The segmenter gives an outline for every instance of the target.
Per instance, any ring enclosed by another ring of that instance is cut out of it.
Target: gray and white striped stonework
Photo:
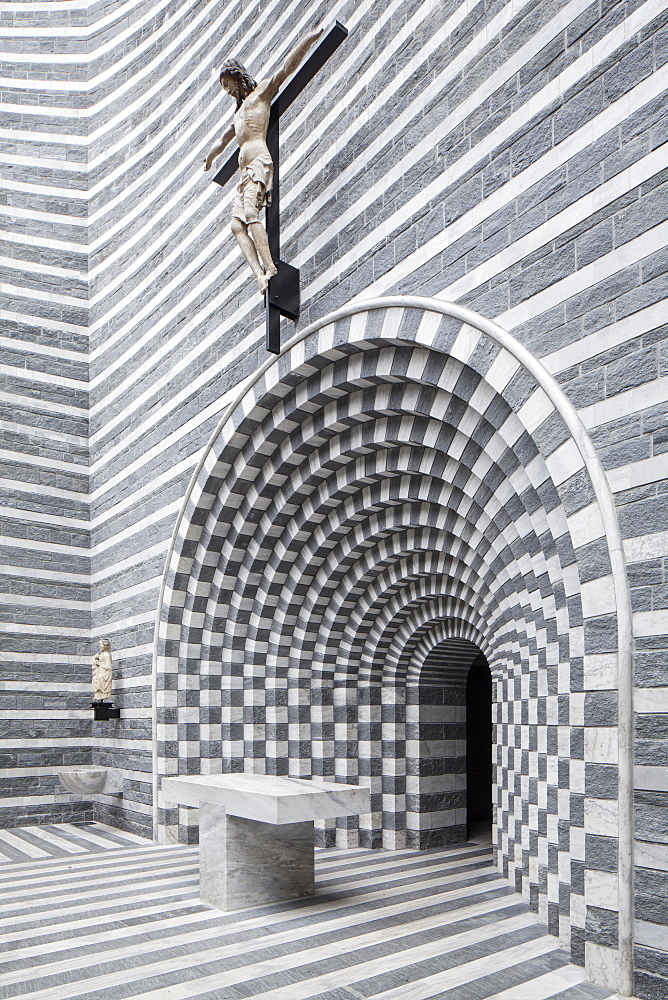
[[[80,857],[13,865],[1,872],[0,927],[12,923],[3,935],[0,986],[4,998],[27,997],[33,1000],[99,1000],[103,995],[144,1000],[235,1000],[244,996],[267,1000],[395,1000],[440,998],[468,1000],[618,1000],[617,994],[586,982],[583,969],[575,967],[494,868],[488,844],[479,841],[444,850],[426,852],[316,851],[316,897],[225,913],[202,904],[198,897],[197,849],[178,845],[106,851],[104,859]],[[100,879],[100,861],[104,860],[105,880]]]
[[[28,863],[64,858],[68,859],[75,855],[99,854],[104,851],[112,850],[116,851],[123,847],[147,846],[151,842],[128,832],[115,829],[107,825],[95,822],[80,822],[73,824],[44,825],[0,830],[0,865],[15,865],[23,862]]]
[[[82,12],[20,2],[3,6],[0,30],[2,57],[1,229],[0,354],[2,361],[2,498],[0,542],[2,589],[2,670],[0,678],[2,796],[0,826],[93,819],[93,805],[63,795],[55,772],[59,766],[89,763],[93,736],[89,705],[90,621],[90,556],[88,410],[89,397],[86,124],[79,111],[85,103],[85,68],[70,60],[68,92],[52,91],[56,77],[31,64],[40,48],[57,51],[52,37],[62,35],[63,58],[71,60],[79,46],[62,34],[64,27],[84,22]],[[24,34],[28,23],[37,37]],[[55,138],[62,124],[65,140]]]
[[[665,335],[667,10],[665,0],[628,4],[521,0],[480,5],[432,0],[269,1],[261,8],[219,0],[118,0],[113,2],[0,0],[3,120],[2,347],[11,400],[5,393],[3,551],[8,628],[3,638],[3,825],[94,817],[149,834],[152,810],[152,646],[165,558],[189,481],[235,389],[262,361],[263,308],[228,233],[229,196],[200,171],[204,154],[231,110],[217,83],[216,67],[227,53],[239,56],[256,72],[277,62],[307,25],[337,17],[349,27],[349,38],[282,121],[282,255],[302,271],[303,327],[353,300],[406,293],[462,303],[508,330],[554,375],[589,431],[617,501],[632,596],[636,661],[637,995],[665,995],[668,843],[666,623],[668,532]],[[396,382],[382,368],[393,349],[388,343],[367,353],[381,368],[372,386],[340,383],[341,410],[358,416],[341,428],[335,401],[321,416],[341,454],[330,459],[311,431],[326,506],[296,512],[276,493],[270,513],[243,514],[230,564],[250,527],[271,535],[284,516],[298,534],[255,579],[241,574],[239,588],[268,588],[266,604],[308,570],[306,528],[319,520],[313,546],[337,539],[321,570],[342,573],[305,594],[303,656],[338,670],[334,705],[289,705],[286,738],[283,705],[253,704],[218,755],[240,760],[257,742],[272,760],[286,742],[317,748],[314,766],[323,767],[332,748],[342,779],[401,759],[402,740],[410,742],[412,677],[401,646],[432,621],[457,621],[447,638],[470,639],[496,661],[499,851],[552,928],[570,923],[577,960],[587,920],[591,956],[614,941],[616,743],[611,615],[588,636],[578,603],[599,597],[596,581],[610,572],[599,534],[575,545],[570,521],[591,503],[586,478],[554,502],[537,489],[555,478],[548,459],[562,432],[539,422],[519,439],[502,437],[503,419],[517,420],[529,385],[504,393],[428,381],[435,400],[457,388],[450,444],[428,438],[442,414],[423,411],[410,360]],[[214,756],[224,721],[207,702],[214,662],[199,677],[177,672],[182,688],[161,720],[177,743],[157,732],[165,760],[208,743]],[[88,685],[92,638],[112,639],[122,719],[91,728]],[[56,784],[58,765],[93,762],[125,770],[124,796],[76,804]],[[310,489],[301,452],[305,422],[285,429],[276,477],[295,472],[294,497]],[[403,812],[410,775],[395,773],[368,827],[369,836]],[[232,604],[229,632],[261,660],[265,627]],[[495,509],[492,494],[471,500],[496,462],[511,492]],[[395,700],[385,708],[372,702],[381,659]],[[214,616],[213,631],[195,642],[215,650],[227,625]],[[472,421],[489,406],[500,407],[482,438]],[[202,570],[200,600],[226,589]],[[357,697],[344,670],[358,662],[364,679]],[[447,453],[456,477],[450,495],[439,457]],[[546,702],[546,717],[523,716],[521,706]],[[524,746],[534,723],[543,728],[543,742]],[[308,646],[318,616],[324,623],[317,650]],[[358,763],[347,727],[360,733]],[[448,578],[448,594],[423,589]],[[272,649],[282,670],[292,653]],[[249,441],[248,454],[264,456],[262,444]],[[530,478],[543,460],[545,478]]]

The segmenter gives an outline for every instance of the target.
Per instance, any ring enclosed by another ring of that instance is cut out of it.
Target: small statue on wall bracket
[[[95,702],[111,698],[112,674],[112,668],[111,647],[109,639],[99,639],[99,646],[100,651],[94,655],[92,662],[92,675],[93,697]]]
[[[99,652],[94,655],[92,662],[92,676],[94,720],[106,720],[120,717],[120,709],[114,707],[110,701],[112,684],[112,668],[111,645],[109,639],[99,639]]]
[[[226,92],[236,100],[236,110],[233,122],[211,148],[206,156],[204,169],[209,171],[214,161],[235,137],[238,143],[240,175],[234,198],[231,228],[240,248],[256,279],[260,292],[264,293],[277,270],[270,248],[266,230],[259,216],[259,210],[271,203],[274,165],[267,143],[267,135],[272,101],[282,84],[297,68],[310,48],[322,33],[322,28],[309,32],[293,47],[282,65],[272,76],[256,82],[242,65],[234,59],[227,60],[220,71],[220,82]]]

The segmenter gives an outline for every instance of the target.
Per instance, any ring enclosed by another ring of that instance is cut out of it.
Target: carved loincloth
[[[236,188],[232,212],[232,217],[248,224],[259,221],[259,210],[271,203],[271,197],[273,178],[273,163],[269,153],[258,156],[246,166],[241,168],[239,181]]]

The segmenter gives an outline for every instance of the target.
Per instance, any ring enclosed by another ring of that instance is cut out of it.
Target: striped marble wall
[[[62,4],[4,3],[1,12],[2,87],[1,204],[1,301],[0,350],[2,354],[2,496],[0,552],[2,583],[2,673],[0,679],[2,781],[1,826],[92,818],[92,803],[73,802],[63,795],[55,773],[58,766],[90,762],[93,733],[89,707],[90,619],[90,551],[88,413],[88,291],[86,67],[79,62],[83,39],[88,35],[85,12]]]
[[[95,817],[142,833],[151,830],[151,666],[154,625],[165,555],[186,486],[232,392],[263,358],[262,305],[228,232],[230,191],[221,191],[201,169],[205,152],[232,110],[216,79],[222,57],[234,53],[255,72],[274,66],[305,27],[339,18],[350,38],[286,115],[282,126],[283,258],[302,268],[303,327],[348,302],[391,293],[432,296],[468,306],[512,333],[555,376],[591,434],[616,498],[632,590],[636,655],[637,896],[644,902],[636,930],[638,995],[659,995],[661,926],[668,918],[659,883],[668,868],[665,777],[668,517],[666,409],[668,374],[665,349],[668,38],[666,0],[639,3],[536,0],[480,3],[434,0],[268,1],[259,17],[253,4],[220,0],[2,0],[2,241],[3,461],[3,576],[7,623],[2,680],[3,825],[88,816],[92,806],[72,802],[56,788],[57,766],[94,759],[126,770],[124,799],[99,796]],[[92,728],[87,687],[92,640],[105,634],[112,638],[122,719]],[[588,737],[592,782],[616,764],[609,717]],[[593,822],[584,846],[603,873],[615,868]],[[605,693],[617,684],[611,661],[602,653],[590,685]]]

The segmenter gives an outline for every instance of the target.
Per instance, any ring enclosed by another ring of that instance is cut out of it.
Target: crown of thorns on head
[[[249,93],[256,88],[257,84],[247,71],[245,67],[235,59],[229,59],[224,64],[221,69],[219,78],[221,85],[224,77],[228,77],[236,81],[245,95]]]

